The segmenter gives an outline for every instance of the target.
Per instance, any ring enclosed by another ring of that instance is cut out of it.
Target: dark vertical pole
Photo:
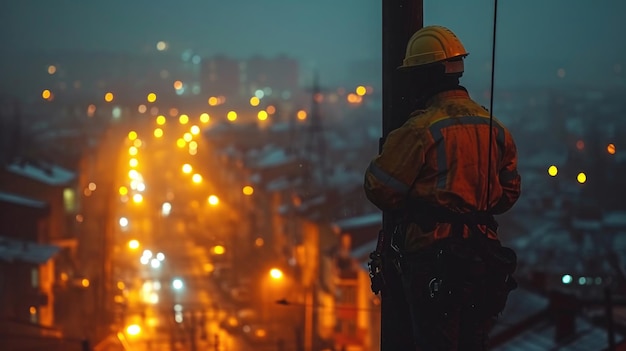
[[[615,350],[615,340],[613,320],[613,303],[611,297],[611,292],[609,287],[606,287],[604,292],[605,298],[605,303],[607,323],[607,327],[608,345],[609,345],[608,350],[613,351]]]
[[[401,65],[405,52],[407,43],[412,34],[423,27],[423,0],[382,0],[382,48],[383,70],[382,75],[383,95],[382,137],[380,141],[380,149],[389,132],[399,127],[410,113],[410,105],[406,95],[406,81],[402,79],[396,68]],[[381,293],[381,351],[413,350],[410,317],[399,277],[392,263],[387,259],[383,258],[383,272],[386,282],[386,286]],[[390,213],[384,212],[383,217],[383,227],[386,233],[391,233],[393,220]],[[389,251],[388,245],[384,250]]]

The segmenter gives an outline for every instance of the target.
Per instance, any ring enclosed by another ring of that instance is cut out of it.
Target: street
[[[220,207],[224,207],[211,191],[216,188],[211,179],[210,151],[200,136],[198,127],[171,119],[164,124],[161,119],[156,122],[144,121],[128,132],[121,148],[115,182],[119,195],[114,201],[113,217],[117,224],[113,230],[112,249],[112,278],[115,282],[113,298],[117,305],[116,323],[131,350],[237,350],[244,351],[254,349],[239,336],[239,319],[245,311],[223,295],[214,276],[215,270],[226,267],[228,260],[221,259],[220,244],[226,242],[228,220],[235,220],[238,214]],[[206,213],[210,210],[219,211],[218,217]],[[158,127],[163,131],[163,137],[153,130]],[[207,224],[208,219],[216,221]]]

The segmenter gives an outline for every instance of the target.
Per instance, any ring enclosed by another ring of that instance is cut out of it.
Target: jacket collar
[[[451,98],[460,98],[469,99],[469,94],[467,90],[462,86],[456,86],[456,87],[442,91],[436,93],[425,99],[425,106],[428,107],[430,106]]]

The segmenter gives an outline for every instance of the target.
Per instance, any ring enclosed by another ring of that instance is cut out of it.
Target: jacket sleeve
[[[426,130],[419,130],[407,123],[401,127],[389,133],[380,154],[371,161],[365,173],[364,182],[364,188],[367,198],[380,209],[384,211],[399,209],[407,196],[410,186],[418,174],[424,163],[425,143],[427,143],[429,134]]]
[[[502,195],[498,202],[490,211],[494,214],[501,214],[511,209],[518,199],[521,193],[521,177],[518,172],[517,167],[517,149],[514,141],[510,133],[507,132],[505,140],[505,148],[500,169],[498,175],[499,182],[502,189]]]

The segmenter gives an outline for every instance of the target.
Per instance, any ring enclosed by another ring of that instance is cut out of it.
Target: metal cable
[[[487,200],[486,211],[490,211],[491,179],[492,158],[493,126],[493,110],[494,92],[495,62],[496,44],[497,22],[498,0],[494,0],[494,10],[493,23],[492,44],[491,67],[490,96],[489,119],[488,158],[487,181]]]

